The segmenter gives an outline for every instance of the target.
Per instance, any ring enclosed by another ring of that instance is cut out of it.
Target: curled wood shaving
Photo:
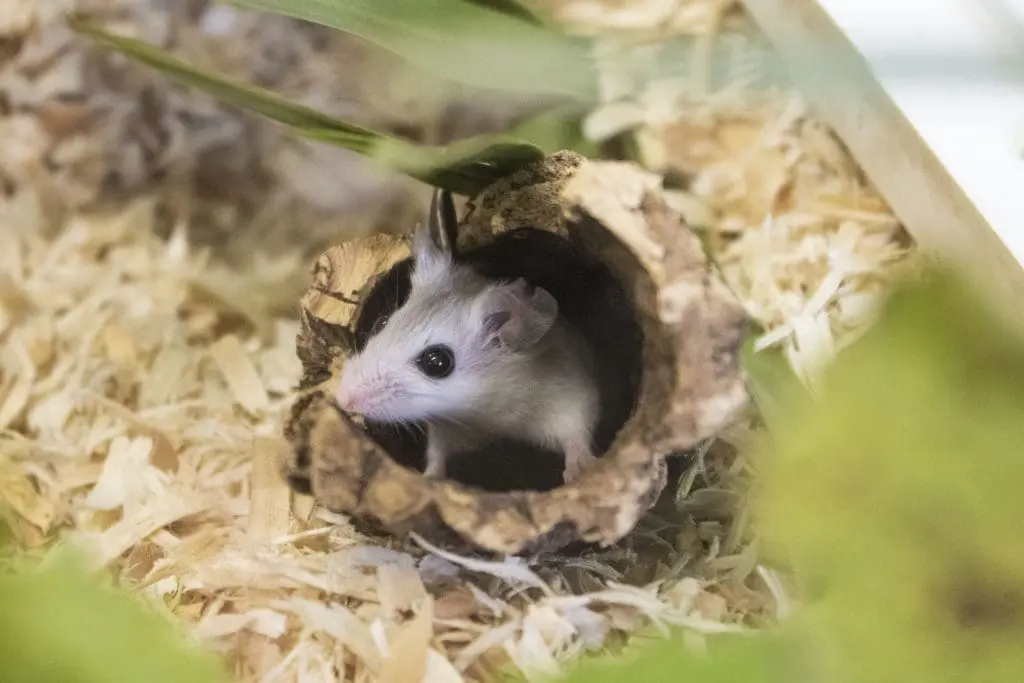
[[[502,562],[493,562],[463,557],[443,550],[432,545],[417,534],[410,534],[414,541],[427,550],[442,558],[472,571],[486,573],[517,585],[523,585],[541,589],[546,594],[553,595],[551,588],[533,572],[528,569],[523,561],[518,558],[507,558]]]

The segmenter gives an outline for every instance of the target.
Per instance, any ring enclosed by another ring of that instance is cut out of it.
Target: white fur
[[[566,454],[566,474],[571,479],[591,457],[590,442],[598,411],[598,394],[590,370],[591,358],[587,346],[559,317],[538,342],[519,351],[506,348],[487,334],[484,323],[487,306],[479,304],[502,284],[490,282],[465,266],[454,264],[449,256],[431,247],[428,241],[416,241],[414,248],[415,259],[410,296],[360,353],[346,362],[336,397],[343,408],[375,421],[397,423],[423,421],[428,423],[428,476],[443,476],[447,455],[468,449],[497,436],[521,438],[541,446],[562,449]],[[431,379],[419,370],[414,362],[423,349],[434,344],[448,345],[455,353],[455,371],[444,379]]]

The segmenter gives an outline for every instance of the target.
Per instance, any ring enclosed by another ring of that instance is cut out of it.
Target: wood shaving
[[[685,78],[665,74],[650,56],[651,41],[664,36],[655,24],[637,27],[617,22],[617,9],[603,14],[616,29],[599,54],[603,82],[617,84],[603,89],[603,103],[588,118],[583,132],[597,142],[629,129],[635,136],[642,160],[652,171],[682,175],[688,188],[668,191],[674,205],[707,236],[706,243],[732,289],[767,332],[757,343],[758,350],[780,345],[800,378],[813,389],[818,375],[839,350],[856,339],[869,325],[887,284],[916,262],[902,226],[832,133],[815,119],[800,96],[776,87],[749,87],[762,80],[748,68],[761,52],[762,41],[731,1],[682,3],[692,21],[683,35],[697,34],[705,44],[723,44],[738,55],[717,89],[705,91],[710,65],[694,64]],[[588,1],[572,4],[593,9],[617,3]]]

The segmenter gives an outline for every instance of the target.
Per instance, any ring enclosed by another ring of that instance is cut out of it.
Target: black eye
[[[425,349],[415,360],[416,366],[427,376],[434,379],[441,379],[450,375],[455,370],[455,360],[453,351],[446,345],[433,345]]]
[[[388,322],[390,318],[390,314],[384,314],[379,317],[373,324],[370,332],[370,336],[374,336],[380,332],[384,328]]]

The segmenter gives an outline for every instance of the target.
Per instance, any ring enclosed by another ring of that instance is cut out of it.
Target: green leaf
[[[843,351],[825,375],[820,399],[790,401],[788,391],[772,391],[787,414],[754,456],[760,471],[753,495],[759,536],[794,561],[800,584],[811,578],[817,589],[780,627],[747,636],[723,635],[709,639],[708,657],[690,655],[674,641],[628,650],[624,657],[591,659],[570,675],[568,683],[631,683],[635,681],[698,681],[705,683],[956,683],[963,681],[1015,683],[1024,679],[1024,534],[1020,533],[1024,510],[1024,340],[1002,324],[957,276],[935,272],[921,282],[894,294],[874,327],[859,342]],[[769,388],[793,383],[780,368],[746,356],[747,367]]]
[[[779,348],[771,347],[757,351],[753,348],[757,334],[750,334],[741,348],[741,362],[747,377],[748,388],[769,430],[775,430],[795,408],[797,404],[809,400],[810,396],[799,380]]]
[[[582,127],[583,112],[575,107],[553,109],[522,121],[511,130],[510,134],[516,138],[529,141],[543,150],[547,155],[564,150],[570,150],[587,157],[598,156],[598,145],[584,137]]]
[[[0,678],[12,683],[122,683],[133,681],[152,683],[222,683],[227,680],[225,671],[214,656],[190,646],[167,620],[147,610],[137,600],[104,587],[88,577],[80,565],[69,557],[59,557],[46,568],[35,572],[0,576]]]
[[[175,58],[155,46],[130,38],[112,35],[86,22],[70,19],[70,24],[73,29],[137,61],[147,65],[184,84],[206,92],[226,103],[252,111],[290,127],[299,135],[358,152],[395,171],[404,173],[424,182],[460,194],[472,196],[495,180],[529,163],[542,159],[544,154],[538,147],[506,135],[488,135],[464,139],[446,146],[419,146],[328,115],[310,108],[290,102],[275,93],[249,85],[234,83],[223,77],[203,70]]]
[[[596,97],[596,79],[588,43],[568,36],[553,27],[537,25],[509,15],[508,2],[501,2],[502,11],[498,11],[479,1],[455,0],[228,0],[235,5],[289,16],[340,30],[376,44],[441,77],[482,88],[564,96],[590,101]]]
[[[786,553],[802,576],[814,580],[820,597],[800,616],[807,630],[821,636],[840,680],[852,683],[881,683],[978,681],[1008,683],[1024,680],[1024,492],[1024,341],[1003,325],[959,278],[942,272],[893,295],[873,328],[857,343],[843,351],[823,378],[821,399],[797,406],[764,452],[755,454],[761,473],[755,504],[763,540]]]
[[[702,656],[689,651],[675,638],[660,640],[629,648],[623,655],[612,657],[596,657],[586,661],[562,683],[638,683],[642,682],[757,683],[796,683],[801,680],[794,676],[804,645],[791,636],[774,633],[761,633],[748,636],[729,635],[709,637],[709,656]]]
[[[467,0],[467,2],[499,12],[506,15],[534,25],[543,25],[543,22],[529,9],[521,3],[516,0]]]

